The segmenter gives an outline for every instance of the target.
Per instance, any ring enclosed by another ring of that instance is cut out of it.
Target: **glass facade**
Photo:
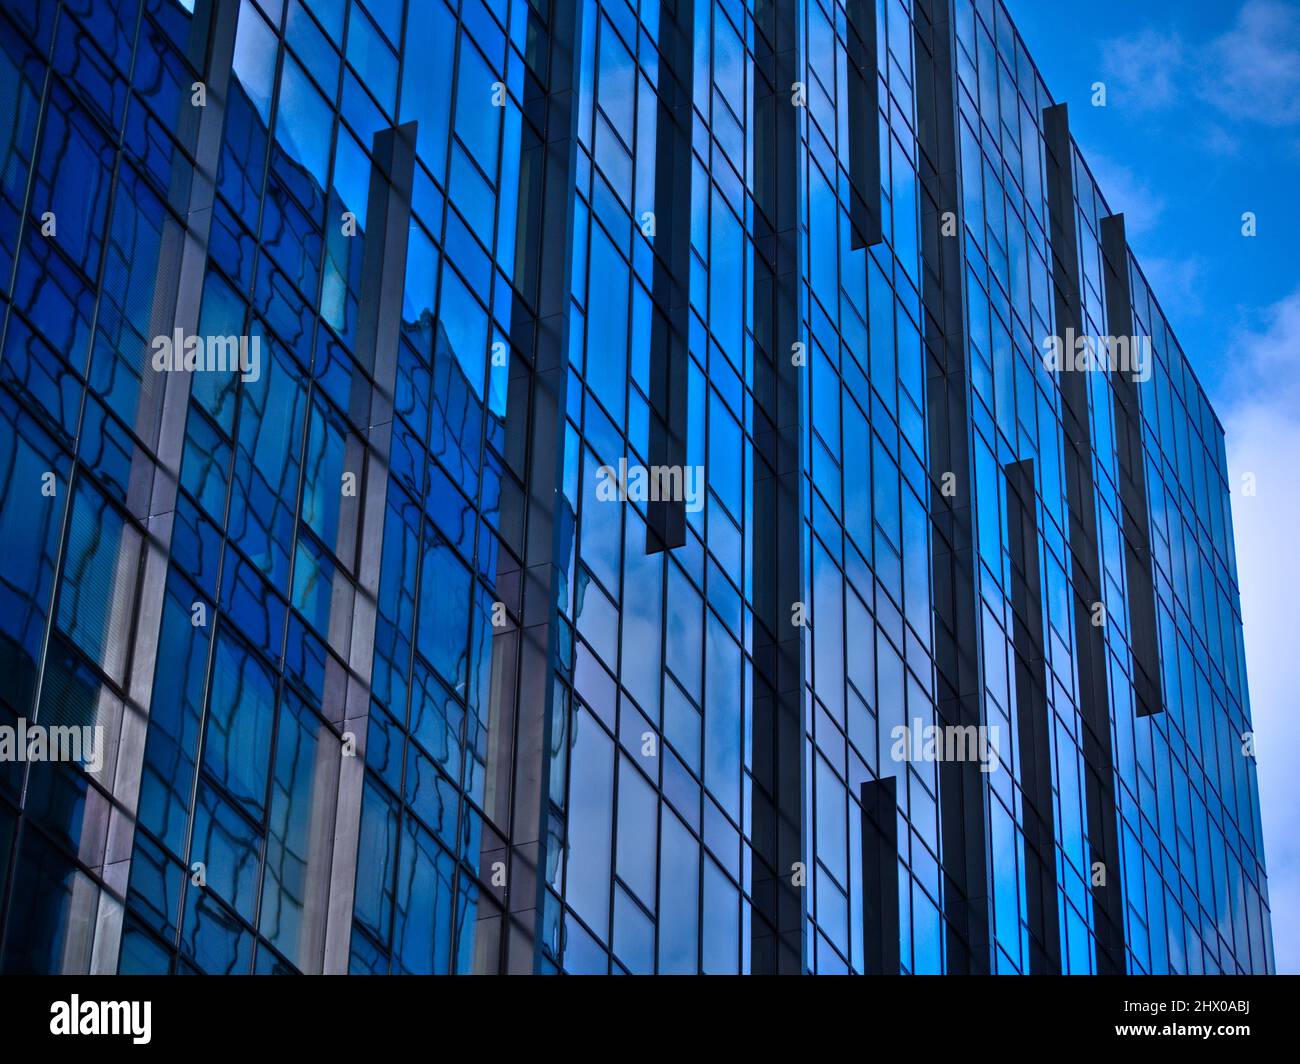
[[[43,757],[19,740],[0,761],[0,971],[246,973],[1269,972],[1274,967],[1222,429],[1055,105],[999,0],[3,0],[0,15],[0,722],[13,735],[76,728],[97,756]],[[1044,341],[1071,333],[1149,341],[1145,375],[1049,366]],[[170,338],[196,362],[158,360]]]

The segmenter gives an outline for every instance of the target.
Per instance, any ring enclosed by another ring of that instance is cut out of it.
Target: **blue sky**
[[[1129,241],[1226,429],[1253,721],[1255,731],[1277,970],[1300,973],[1300,775],[1293,764],[1300,751],[1300,725],[1294,676],[1300,617],[1300,505],[1295,483],[1300,473],[1300,217],[1295,201],[1300,192],[1300,0],[1004,0],[1055,100],[1069,104],[1072,130],[1111,207],[1126,214]],[[1257,216],[1258,236],[1242,236],[1242,215],[1249,210]],[[1239,488],[1244,474],[1254,473],[1258,492],[1248,497]],[[1095,82],[1106,85],[1106,107],[1091,105]]]

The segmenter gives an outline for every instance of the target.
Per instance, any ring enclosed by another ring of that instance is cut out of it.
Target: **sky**
[[[1295,202],[1300,193],[1300,0],[1004,0],[1055,101],[1068,103],[1072,131],[1112,210],[1125,213],[1129,242],[1225,428],[1277,971],[1300,973],[1300,770],[1300,718],[1294,677],[1300,620],[1300,496],[1294,484],[1300,475],[1300,216]],[[1255,215],[1257,236],[1243,236],[1244,213]],[[1094,85],[1105,85],[1105,107],[1093,106]],[[1242,492],[1245,474],[1254,474],[1255,495]]]

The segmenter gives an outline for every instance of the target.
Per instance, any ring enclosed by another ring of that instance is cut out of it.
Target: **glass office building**
[[[1005,9],[994,0],[2,0],[0,35],[0,970],[7,972],[1260,973],[1273,964],[1222,427]],[[1052,363],[1049,337],[1130,337],[1130,362]]]

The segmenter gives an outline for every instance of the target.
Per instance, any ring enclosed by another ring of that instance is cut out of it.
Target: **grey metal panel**
[[[853,250],[874,246],[882,242],[882,209],[879,96],[879,58],[877,37],[876,0],[846,0],[848,57],[847,84],[849,119],[850,225],[850,246]]]
[[[862,888],[863,906],[864,974],[896,975],[900,973],[900,875],[897,830],[897,778],[889,777],[863,782],[860,789],[863,883]]]
[[[359,842],[374,644],[386,509],[393,401],[405,276],[415,158],[416,122],[377,131],[373,139],[364,254],[356,348],[357,362],[373,376],[373,388],[358,387],[352,399],[369,408],[364,421],[368,434],[363,453],[355,448],[347,455],[353,471],[364,463],[364,476],[358,477],[356,554],[359,591],[353,603],[348,680],[345,694],[343,732],[355,738],[355,756],[343,756],[340,762],[323,964],[325,974],[339,974],[348,971]]]
[[[802,340],[799,200],[801,147],[800,109],[791,105],[787,87],[799,78],[799,6],[796,0],[779,0],[767,7],[769,22],[760,26],[754,93],[755,122],[769,134],[757,140],[768,148],[755,162],[757,198],[754,285],[755,326],[754,591],[755,608],[753,717],[752,794],[754,859],[751,922],[751,970],[756,973],[802,974],[807,953],[806,898],[793,877],[805,858],[804,757],[804,694],[806,627],[792,622],[792,607],[805,601],[802,498],[802,401],[804,369],[792,363],[793,344]]]
[[[158,462],[137,451],[133,456],[127,504],[146,529],[127,684],[128,699],[122,715],[102,858],[82,857],[109,889],[98,893],[95,919],[73,919],[68,934],[90,936],[83,945],[68,944],[64,957],[78,956],[77,969],[99,974],[116,973],[119,960],[123,902],[129,875],[163,609],[180,466],[183,451],[191,381],[188,373],[157,373],[150,368],[145,371],[134,429],[153,450]],[[181,100],[176,133],[195,158],[192,170],[177,161],[168,198],[185,220],[182,227],[168,219],[163,231],[150,325],[153,335],[169,335],[177,328],[189,336],[197,333],[226,103],[229,92],[239,0],[202,0],[196,4],[190,48],[191,58],[204,75],[206,106],[193,108],[188,94]]]
[[[1121,522],[1125,554],[1126,594],[1137,716],[1144,717],[1164,712],[1145,471],[1140,400],[1141,384],[1122,367],[1114,366],[1109,374],[1112,388],[1114,436],[1120,474]],[[1121,213],[1101,219],[1101,237],[1104,265],[1103,281],[1109,334],[1141,341],[1136,336],[1129,275],[1129,259],[1124,217]]]
[[[507,462],[524,483],[523,497],[508,496],[503,509],[502,536],[521,564],[504,554],[496,593],[519,623],[516,630],[499,629],[494,636],[492,730],[488,771],[489,815],[506,836],[492,841],[479,860],[506,864],[503,918],[482,926],[475,947],[475,972],[529,974],[539,969],[543,920],[549,810],[547,791],[557,637],[556,602],[562,577],[567,505],[562,491],[570,318],[580,69],[577,60],[584,6],[557,1],[551,5],[549,23],[530,11],[530,33],[536,34],[540,67],[530,67],[525,100],[524,157],[533,180],[520,183],[519,227],[524,236],[512,325],[512,345],[520,354],[511,364],[505,450]]]
[[[692,136],[694,69],[694,0],[675,0],[661,8],[657,128],[656,132],[654,210],[656,222],[650,362],[650,424],[649,457],[651,465],[683,468],[686,458],[688,361],[690,318]],[[685,499],[651,500],[647,507],[647,554],[677,548],[686,544]]]
[[[1066,370],[1057,374],[1061,391],[1067,497],[1070,514],[1069,535],[1076,659],[1083,734],[1088,830],[1092,863],[1103,866],[1105,883],[1092,890],[1097,969],[1100,974],[1121,974],[1125,971],[1123,902],[1121,893],[1118,826],[1105,641],[1100,627],[1092,623],[1093,604],[1100,600],[1099,557],[1087,374]],[[1077,336],[1083,334],[1072,142],[1066,105],[1062,104],[1044,109],[1056,329],[1062,337],[1072,328]]]
[[[965,318],[965,269],[962,236],[944,236],[944,214],[961,219],[962,201],[955,103],[954,34],[949,0],[920,0],[914,16],[921,215],[923,334],[927,363],[927,412],[937,718],[942,727],[980,727],[983,723],[982,666],[972,503],[974,481]],[[939,766],[939,780],[947,972],[957,974],[984,974],[990,969],[990,892],[987,856],[987,796],[985,776],[978,761],[944,759]],[[951,491],[943,490],[947,474],[953,474]]]
[[[1030,947],[1030,969],[1033,974],[1061,974],[1061,962],[1057,887],[1051,720],[1047,690],[1034,463],[1028,459],[1005,466],[1008,547],[1011,563],[1012,632],[1022,813],[1024,870]]]

